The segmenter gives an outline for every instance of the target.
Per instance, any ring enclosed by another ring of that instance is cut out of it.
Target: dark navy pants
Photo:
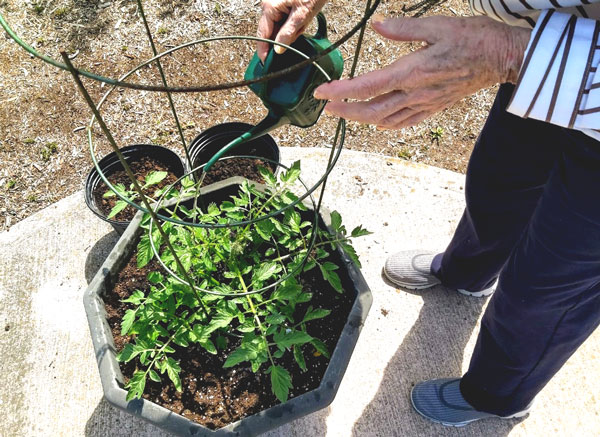
[[[509,114],[505,110],[514,88],[510,85],[502,85],[485,126],[476,144],[468,166],[466,188],[466,209],[453,238],[445,252],[435,257],[432,272],[448,287],[478,291],[488,287],[498,278],[498,284],[486,310],[468,372],[462,378],[460,388],[466,400],[477,409],[501,415],[508,415],[523,410],[600,323],[600,142],[579,132]]]

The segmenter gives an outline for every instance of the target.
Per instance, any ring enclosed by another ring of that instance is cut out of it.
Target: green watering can
[[[214,163],[225,153],[232,148],[247,141],[264,135],[282,125],[289,124],[304,128],[309,127],[316,123],[326,104],[326,100],[318,100],[313,97],[314,90],[320,85],[327,82],[327,78],[314,65],[310,64],[303,68],[273,80],[249,85],[250,89],[262,100],[269,112],[265,119],[245,133],[232,141],[225,146],[211,158],[205,166],[203,171],[207,172]],[[245,73],[244,79],[255,79],[270,73],[276,72],[296,64],[307,59],[291,50],[287,50],[282,54],[277,56],[272,46],[265,60],[264,64],[255,53]],[[331,42],[326,38],[327,31],[325,16],[320,12],[317,16],[318,28],[314,37],[302,35],[290,46],[311,57],[323,51],[331,46]],[[333,80],[339,79],[343,71],[343,59],[340,51],[336,49],[315,61]]]

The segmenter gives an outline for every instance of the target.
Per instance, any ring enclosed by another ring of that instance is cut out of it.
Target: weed
[[[31,144],[35,143],[35,140],[32,138],[27,138],[23,140],[23,143],[27,144]]]
[[[405,148],[403,148],[399,150],[397,154],[397,157],[402,159],[409,160],[412,158],[413,154],[411,151]]]
[[[160,26],[157,31],[157,34],[163,36],[168,34],[169,32],[170,34],[170,30],[168,27],[164,26]]]
[[[442,138],[444,134],[444,130],[443,128],[438,126],[437,128],[433,129],[430,130],[430,137],[432,142],[434,141],[439,144],[439,142]]]
[[[45,7],[42,3],[38,2],[34,2],[31,7],[32,7],[33,12],[39,15],[40,15],[44,12],[45,8]]]
[[[54,10],[53,14],[52,14],[54,18],[58,18],[58,19],[66,17],[66,16],[71,10],[71,8],[70,7],[64,6],[65,7],[60,7]]]
[[[7,181],[6,185],[6,189],[9,190],[15,187],[16,185],[16,180],[12,179],[8,181]]]
[[[48,143],[42,150],[41,153],[41,157],[44,162],[45,162],[49,161],[52,155],[58,152],[58,146],[56,142],[50,142],[52,143]]]

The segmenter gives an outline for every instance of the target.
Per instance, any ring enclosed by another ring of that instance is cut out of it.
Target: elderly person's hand
[[[516,82],[518,74],[530,36],[531,30],[506,25],[485,17],[456,18],[452,17],[404,18],[388,18],[377,15],[372,19],[372,25],[377,32],[388,39],[400,41],[425,41],[425,47],[403,57],[384,68],[351,79],[335,81],[323,85],[315,90],[315,98],[332,100],[326,107],[327,112],[348,119],[376,125],[384,129],[397,129],[416,124],[480,89],[501,82]],[[355,99],[345,103],[343,99]]]
[[[325,4],[326,0],[263,0],[262,5],[262,15],[259,22],[258,31],[258,36],[264,38],[271,39],[289,45],[293,43],[299,35],[301,35],[307,26]],[[257,50],[259,58],[264,61],[268,53],[269,47],[267,43],[261,42],[257,44]],[[279,54],[284,52],[285,48],[275,45],[275,52]]]

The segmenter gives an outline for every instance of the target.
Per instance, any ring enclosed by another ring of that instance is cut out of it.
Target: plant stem
[[[265,343],[268,356],[270,361],[273,366],[275,366],[275,364],[269,348],[269,343],[266,337],[266,333],[254,306],[252,299],[250,295],[245,295],[248,302],[252,312],[254,316],[254,318],[258,325],[261,335]],[[244,293],[248,291],[245,283],[239,270],[236,273],[244,291]]]

